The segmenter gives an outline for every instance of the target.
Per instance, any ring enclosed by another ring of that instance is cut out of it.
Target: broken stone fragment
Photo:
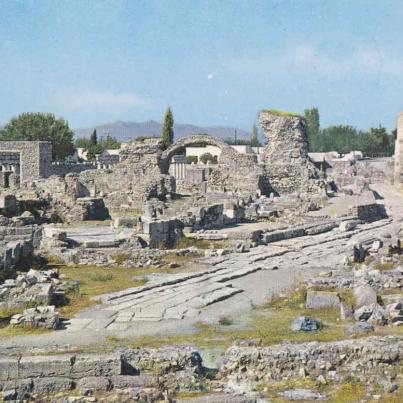
[[[340,300],[337,292],[325,291],[320,291],[308,290],[306,298],[306,309],[326,309],[335,308],[339,306]]]
[[[303,331],[307,332],[321,330],[319,329],[323,328],[323,324],[318,320],[306,316],[302,316],[297,318],[292,322],[291,326],[291,330],[294,331]]]
[[[354,262],[359,263],[363,262],[365,260],[366,252],[362,245],[360,244],[355,244],[353,248],[353,258]]]
[[[353,317],[353,313],[354,311],[352,305],[344,302],[341,302],[340,305],[340,318],[341,320],[345,320],[348,318]]]
[[[373,332],[374,331],[374,327],[371,323],[365,322],[357,322],[357,323],[345,327],[344,330],[345,334],[348,335],[360,334]]]
[[[355,308],[359,308],[365,305],[372,305],[377,303],[377,295],[375,291],[372,287],[368,286],[361,286],[360,287],[356,287],[353,291],[355,303]]]
[[[357,321],[366,321],[371,317],[373,310],[373,306],[368,305],[364,305],[356,310],[354,313],[354,319]]]
[[[293,390],[288,390],[281,392],[278,393],[278,396],[285,398],[288,400],[297,401],[301,401],[322,400],[326,400],[325,396],[311,390],[307,389],[291,389]]]
[[[339,225],[339,229],[341,232],[345,232],[350,231],[356,228],[357,226],[357,221],[353,220],[351,221],[344,221]]]
[[[374,324],[379,325],[385,325],[387,322],[387,314],[385,310],[378,304],[374,304],[372,305],[365,305],[358,309],[354,312],[354,316],[355,320],[360,321],[367,321]]]
[[[372,314],[368,320],[368,322],[378,325],[385,325],[387,322],[387,314],[385,310],[378,304],[375,304],[373,308]]]
[[[55,306],[40,306],[35,308],[29,308],[25,310],[20,314],[13,315],[10,321],[11,326],[36,328],[55,329],[59,326],[60,319],[59,313],[55,311]]]

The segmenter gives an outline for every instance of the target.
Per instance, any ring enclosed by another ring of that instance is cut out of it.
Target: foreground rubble
[[[160,139],[144,139],[123,145],[118,165],[100,169],[94,167],[53,165],[45,158],[43,166],[36,166],[40,156],[50,157],[50,144],[20,143],[25,154],[30,150],[38,157],[20,172],[7,173],[6,189],[0,197],[0,320],[0,389],[5,401],[136,401],[255,402],[259,399],[332,400],[335,391],[347,384],[361,386],[360,402],[392,395],[397,400],[402,390],[403,257],[403,196],[387,185],[390,161],[334,161],[325,171],[323,161],[315,164],[309,157],[305,120],[298,116],[266,110],[259,117],[267,143],[259,157],[240,153],[220,140],[205,135],[185,137],[164,150]],[[222,151],[217,164],[194,166],[185,163],[182,154],[185,147],[199,143],[217,146]],[[34,173],[32,179],[27,179],[27,167]]]
[[[193,348],[186,346],[155,349],[126,349],[116,353],[98,354],[65,353],[51,356],[44,354],[33,356],[0,357],[0,387],[5,401],[50,396],[56,392],[86,396],[104,396],[107,400],[122,399],[118,401],[173,399],[180,392],[190,392],[200,396],[200,401],[204,401],[203,394],[207,394],[206,399],[213,392],[224,392],[223,399],[236,395],[245,395],[245,401],[257,401],[247,397],[263,390],[263,396],[269,397],[267,389],[272,383],[294,379],[307,379],[326,386],[321,393],[307,390],[285,391],[283,395],[299,395],[314,399],[316,395],[325,398],[333,386],[347,382],[361,382],[371,390],[379,390],[383,393],[393,393],[401,383],[399,371],[403,357],[403,338],[390,336],[326,343],[315,342],[300,344],[286,344],[264,347],[251,343],[239,343],[229,348],[224,354],[221,365],[215,373],[204,367],[199,353]],[[214,393],[210,399],[214,400]]]

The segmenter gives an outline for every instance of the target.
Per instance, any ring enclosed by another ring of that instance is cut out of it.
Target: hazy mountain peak
[[[126,141],[141,136],[146,136],[150,135],[159,136],[162,129],[162,124],[154,120],[150,120],[143,122],[137,122],[117,121],[92,127],[82,128],[74,130],[77,137],[88,137],[95,128],[99,136],[104,136],[109,134],[115,137],[120,141]],[[209,134],[223,139],[228,138],[234,138],[236,130],[237,139],[250,139],[251,135],[250,133],[244,130],[230,127],[223,127],[217,126],[211,127],[195,126],[197,125],[176,123],[174,125],[175,139],[177,139],[195,134]]]

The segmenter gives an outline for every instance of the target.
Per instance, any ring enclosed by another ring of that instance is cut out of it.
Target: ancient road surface
[[[128,337],[150,334],[173,334],[192,331],[192,324],[197,321],[217,322],[218,318],[223,315],[240,316],[250,311],[251,307],[261,304],[274,295],[291,287],[302,280],[325,270],[343,270],[345,255],[351,255],[353,246],[357,242],[370,242],[381,233],[387,231],[393,232],[402,226],[403,208],[403,195],[386,185],[377,185],[373,187],[383,199],[378,202],[384,204],[390,218],[367,224],[362,224],[355,231],[342,232],[337,228],[325,233],[275,242],[254,248],[249,253],[235,253],[223,256],[202,259],[209,267],[203,271],[164,276],[151,281],[142,286],[99,297],[101,304],[82,311],[66,325],[66,329],[38,337],[20,337],[1,341],[1,347],[6,349],[20,346],[43,347],[93,344],[109,335]]]

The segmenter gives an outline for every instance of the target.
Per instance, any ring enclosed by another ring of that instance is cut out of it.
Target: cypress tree
[[[258,130],[256,125],[253,125],[253,127],[251,139],[251,146],[253,147],[257,147],[261,146],[261,145],[258,138]]]
[[[163,125],[162,129],[162,133],[161,135],[164,147],[167,148],[173,143],[174,137],[174,132],[173,128],[174,122],[172,111],[170,107],[168,107],[165,112]]]
[[[90,137],[91,144],[95,146],[98,142],[96,129],[94,129],[94,130]]]

